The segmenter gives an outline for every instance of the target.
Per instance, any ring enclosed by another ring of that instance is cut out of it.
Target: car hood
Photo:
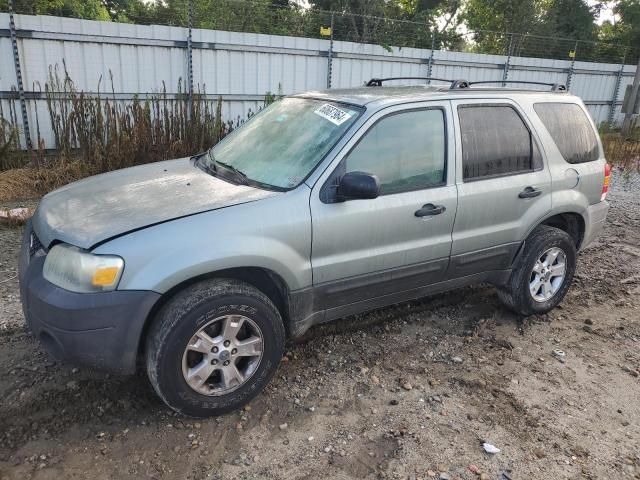
[[[147,164],[98,175],[70,184],[47,195],[40,201],[33,218],[33,227],[41,243],[47,247],[56,239],[85,249],[90,249],[100,243],[126,233],[170,220],[203,212],[262,199],[280,193],[246,186],[233,184],[212,176],[195,166],[189,158]]]

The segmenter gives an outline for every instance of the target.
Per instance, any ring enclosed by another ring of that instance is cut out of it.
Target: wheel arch
[[[542,220],[527,232],[527,238],[534,229],[541,225],[545,225],[557,228],[566,232],[574,241],[577,250],[579,250],[584,239],[585,231],[585,220],[583,215],[574,211],[567,211],[563,212],[554,212]]]
[[[154,305],[145,320],[138,342],[138,356],[143,353],[146,338],[148,331],[159,311],[178,293],[192,285],[201,281],[222,278],[238,280],[251,285],[266,295],[274,304],[281,314],[287,336],[290,334],[289,299],[289,289],[282,277],[273,271],[262,267],[233,267],[195,276],[176,285],[164,293]]]
[[[576,212],[564,212],[555,214],[545,219],[541,224],[550,226],[561,229],[571,236],[574,241],[577,250],[579,250],[584,239],[585,231],[585,220],[583,216]]]
[[[566,211],[564,212],[554,212],[549,215],[538,222],[528,230],[512,261],[512,267],[516,267],[519,263],[527,244],[527,240],[533,231],[540,226],[543,225],[554,227],[564,231],[572,238],[576,247],[576,251],[579,251],[583,243],[585,234],[586,223],[583,215],[574,211]]]

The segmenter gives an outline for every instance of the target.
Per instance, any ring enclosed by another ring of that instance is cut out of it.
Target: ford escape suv
[[[276,371],[287,339],[298,337],[314,324],[478,282],[492,283],[506,306],[522,316],[547,312],[562,301],[574,277],[577,255],[602,228],[608,210],[607,195],[609,171],[597,132],[581,100],[558,87],[538,85],[532,90],[484,85],[480,82],[451,81],[449,85],[388,86],[387,79],[373,79],[366,87],[305,93],[286,97],[270,105],[205,153],[193,157],[128,168],[79,181],[44,196],[25,231],[20,261],[20,288],[25,317],[33,333],[53,356],[76,363],[129,375],[142,363],[157,394],[175,411],[198,417],[220,414],[243,405],[260,392]]]

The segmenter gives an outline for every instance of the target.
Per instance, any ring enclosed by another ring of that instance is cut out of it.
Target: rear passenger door
[[[457,165],[456,180],[458,191],[458,207],[452,237],[452,254],[448,277],[460,277],[487,271],[507,269],[531,226],[535,224],[551,210],[551,178],[540,151],[538,138],[518,105],[511,100],[477,100],[453,101],[454,119],[458,142],[456,148]]]

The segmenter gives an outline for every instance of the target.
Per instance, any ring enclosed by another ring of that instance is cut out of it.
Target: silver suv
[[[21,293],[25,316],[33,333],[52,355],[80,364],[126,374],[134,373],[140,360],[159,396],[174,410],[201,418],[238,408],[259,393],[276,371],[287,339],[298,337],[312,325],[478,282],[491,282],[508,308],[525,316],[547,312],[561,302],[574,277],[577,253],[601,230],[608,210],[606,197],[609,173],[597,131],[581,100],[557,85],[531,90],[477,85],[484,82],[451,81],[447,86],[382,86],[388,79],[375,79],[363,88],[304,93],[281,99],[258,114],[210,150],[190,158],[155,163],[99,175],[69,185],[44,197],[25,231],[20,263]]]

